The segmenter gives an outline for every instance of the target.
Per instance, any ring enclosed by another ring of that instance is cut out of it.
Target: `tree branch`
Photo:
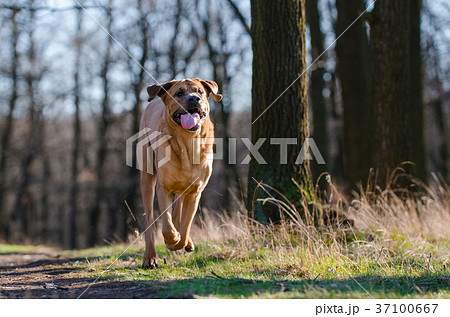
[[[19,11],[23,10],[32,11],[46,10],[52,12],[68,11],[69,10],[80,9],[81,7],[77,5],[66,7],[58,8],[45,6],[37,7],[29,6],[25,5],[19,6],[21,5],[16,5],[0,4],[0,9],[7,9],[15,11]],[[104,6],[96,5],[90,6],[84,6],[82,7],[86,9],[91,8],[100,8]]]
[[[244,28],[250,37],[252,37],[251,29],[249,25],[247,23],[244,17],[237,6],[233,1],[234,0],[228,0],[228,2],[233,10],[235,14],[242,24]]]

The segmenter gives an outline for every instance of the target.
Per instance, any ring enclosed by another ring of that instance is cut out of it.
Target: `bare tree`
[[[431,135],[430,139],[435,142],[428,142],[428,162],[431,170],[440,173],[445,181],[449,182],[450,177],[448,163],[449,165],[449,136],[448,132],[449,128],[446,118],[446,102],[448,105],[448,94],[444,87],[445,75],[446,69],[442,67],[441,54],[437,45],[439,34],[442,34],[442,24],[445,25],[445,21],[441,21],[432,11],[428,2],[428,5],[424,5],[423,10],[424,15],[427,19],[427,26],[424,30],[425,36],[424,58],[425,80],[425,85],[427,97],[427,107],[430,111],[432,115],[427,124],[430,128],[427,129]],[[431,127],[435,128],[437,133],[437,138],[433,132]]]
[[[337,73],[342,92],[343,114],[344,123],[343,127],[344,135],[345,168],[350,187],[354,189],[359,182],[364,182],[367,178],[370,165],[370,111],[370,56],[369,43],[365,23],[362,19],[357,20],[351,28],[347,28],[363,11],[365,6],[363,0],[336,0],[336,6],[338,14],[336,22],[336,35],[342,35],[336,45],[337,63]]]
[[[150,7],[144,5],[143,0],[137,0],[137,7],[139,14],[137,26],[137,34],[139,38],[139,45],[141,50],[141,54],[138,61],[141,66],[138,71],[133,74],[131,86],[132,86],[134,101],[131,111],[132,118],[130,135],[133,135],[139,131],[139,128],[141,116],[141,102],[140,93],[145,86],[144,79],[146,74],[144,68],[149,57],[150,50],[150,38],[151,34],[150,30],[149,17],[151,11]],[[139,180],[139,174],[133,169],[128,169],[128,187],[126,191],[126,201],[128,205],[126,209],[130,208],[131,212],[136,213],[137,209],[139,196],[138,194],[140,181]],[[119,236],[124,240],[127,238],[128,228],[127,224],[131,222],[130,216],[125,216],[123,212],[119,218]],[[132,69],[131,60],[128,60],[129,68]],[[128,215],[128,210],[126,210],[126,215]]]
[[[228,34],[226,27],[225,15],[223,13],[224,8],[219,4],[216,6],[210,6],[206,16],[202,18],[199,13],[199,9],[197,8],[198,19],[202,24],[203,35],[198,34],[198,37],[203,37],[207,48],[208,55],[208,59],[212,67],[212,79],[219,85],[219,90],[226,97],[219,102],[214,103],[218,106],[214,108],[214,112],[220,116],[220,121],[219,129],[217,129],[216,136],[223,138],[223,157],[229,158],[230,120],[230,116],[232,112],[232,104],[229,97],[231,93],[230,82],[234,75],[229,73],[231,68],[229,64],[232,57],[239,54],[238,48],[234,46],[230,49]],[[225,166],[224,176],[225,184],[225,191],[223,195],[227,210],[232,210],[232,199],[230,191],[236,188],[240,178],[236,164],[231,164],[227,158],[224,162]]]
[[[241,12],[238,7],[234,2],[233,0],[228,0],[228,2],[233,10],[234,13],[241,23],[244,29],[250,37],[251,36],[252,36],[251,28],[250,27],[247,23],[245,18]]]
[[[174,25],[173,34],[171,40],[168,54],[170,62],[170,78],[174,79],[178,73],[177,64],[177,57],[178,53],[177,46],[177,41],[180,31],[180,26],[182,15],[182,11],[183,9],[181,0],[176,0],[176,5],[174,21]]]
[[[410,158],[415,164],[412,170],[415,176],[425,182],[427,181],[426,161],[425,152],[424,121],[423,86],[423,77],[421,39],[421,24],[422,0],[409,0],[410,10],[409,36],[410,66],[410,73],[411,77],[410,84],[410,108],[408,112],[408,117],[409,139],[415,140],[410,145]]]
[[[1,143],[0,166],[0,235],[4,238],[9,237],[9,222],[5,200],[7,188],[7,170],[8,160],[10,153],[10,145],[14,123],[14,112],[17,104],[18,94],[18,77],[19,55],[17,47],[19,38],[21,31],[18,24],[17,18],[18,10],[12,10],[10,18],[12,29],[10,40],[10,53],[11,59],[10,64],[11,66],[10,71],[11,83],[12,81],[11,93],[9,101],[9,108],[4,130],[2,136]]]
[[[75,65],[73,78],[74,82],[73,96],[74,102],[73,133],[72,164],[71,169],[71,182],[69,210],[66,221],[66,229],[65,246],[68,248],[74,248],[77,246],[76,233],[76,217],[78,209],[77,201],[79,193],[78,175],[79,171],[78,163],[80,154],[81,134],[80,104],[81,98],[80,68],[83,42],[82,33],[82,29],[83,13],[81,7],[78,8],[76,13],[77,19],[76,33],[74,38],[75,52]]]
[[[102,205],[105,201],[106,189],[106,163],[105,165],[108,152],[107,147],[108,146],[107,139],[108,130],[112,119],[110,106],[109,73],[112,62],[112,50],[113,40],[111,36],[107,36],[104,54],[102,57],[102,64],[100,72],[100,77],[102,82],[103,94],[103,98],[101,102],[101,116],[97,128],[97,135],[98,149],[96,155],[96,179],[94,205],[89,215],[89,236],[88,241],[89,245],[95,245],[99,239],[99,230],[98,225],[102,209]],[[111,30],[113,24],[112,1],[110,0],[108,4],[105,8],[107,24],[106,25],[107,30]],[[115,227],[116,216],[110,213],[111,208],[107,208],[108,212],[108,218],[107,231],[111,233],[111,228]]]
[[[24,72],[24,77],[27,89],[27,96],[29,100],[27,127],[27,131],[23,138],[24,142],[24,146],[22,150],[23,156],[20,161],[21,180],[17,189],[16,198],[11,216],[11,222],[14,226],[14,230],[10,234],[13,240],[18,241],[23,237],[22,233],[28,236],[32,235],[32,231],[36,230],[36,223],[30,223],[30,219],[36,219],[37,211],[36,201],[29,189],[31,183],[33,178],[32,168],[32,164],[38,156],[42,147],[42,134],[43,106],[41,101],[38,96],[38,85],[44,72],[37,64],[37,59],[34,35],[35,21],[35,11],[29,10],[29,20],[27,24],[28,43],[27,58],[29,62],[28,68]]]
[[[317,145],[320,150],[325,162],[329,162],[329,144],[328,121],[328,114],[325,100],[323,93],[325,86],[324,80],[326,56],[324,54],[315,64],[312,68],[310,80],[310,95],[312,103],[313,123],[313,131],[312,135]],[[306,19],[309,26],[311,41],[311,58],[315,62],[324,51],[324,37],[320,25],[320,16],[317,0],[308,0],[306,3]],[[319,177],[321,173],[326,171],[325,165],[311,163],[315,178]],[[323,182],[324,187],[327,182]]]

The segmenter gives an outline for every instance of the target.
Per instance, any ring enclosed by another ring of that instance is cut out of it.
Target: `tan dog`
[[[189,235],[192,222],[198,207],[201,194],[207,184],[212,172],[212,145],[210,141],[214,138],[214,128],[209,116],[210,110],[208,99],[211,93],[216,101],[220,101],[223,97],[218,94],[218,85],[212,81],[207,81],[196,79],[173,80],[166,83],[147,87],[150,102],[144,112],[141,120],[140,129],[150,128],[149,135],[155,131],[161,132],[160,136],[151,140],[149,144],[153,144],[165,136],[171,136],[168,140],[153,148],[153,171],[147,171],[147,149],[138,154],[138,158],[142,158],[141,191],[146,215],[145,222],[145,240],[146,246],[143,261],[143,268],[151,268],[157,266],[157,256],[155,246],[155,228],[153,214],[153,205],[156,183],[156,191],[162,219],[162,231],[166,246],[172,251],[184,248],[189,252],[194,251],[194,245]],[[161,166],[157,164],[169,155],[171,159]],[[209,139],[208,145],[198,140],[194,143],[194,138]]]

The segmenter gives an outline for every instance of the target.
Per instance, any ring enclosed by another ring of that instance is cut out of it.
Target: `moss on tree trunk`
[[[304,0],[290,1],[270,1],[252,0],[251,5],[253,48],[252,115],[252,140],[253,144],[261,138],[267,138],[259,151],[268,164],[258,164],[254,158],[250,164],[248,189],[248,199],[252,202],[254,189],[258,182],[269,184],[284,194],[294,203],[298,202],[303,195],[312,197],[312,187],[309,161],[305,160],[302,164],[294,164],[304,141],[309,135],[307,111],[307,90],[305,32],[305,17]],[[280,164],[280,145],[269,144],[270,138],[297,138],[297,145],[287,145],[287,164]],[[269,219],[276,222],[280,217],[278,208],[266,204],[261,208],[260,204],[255,212],[255,219]],[[257,194],[257,198],[268,197],[267,193],[260,189]],[[292,178],[300,184],[301,190],[294,185]],[[285,93],[284,91],[296,79],[303,74]],[[282,93],[282,96],[270,107],[271,103],[277,99]]]

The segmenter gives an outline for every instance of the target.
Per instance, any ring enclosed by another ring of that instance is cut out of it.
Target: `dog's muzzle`
[[[200,104],[197,101],[195,106],[188,106],[175,112],[172,117],[173,121],[185,129],[189,131],[194,131],[198,130],[205,120],[206,118],[206,114],[201,108]]]

